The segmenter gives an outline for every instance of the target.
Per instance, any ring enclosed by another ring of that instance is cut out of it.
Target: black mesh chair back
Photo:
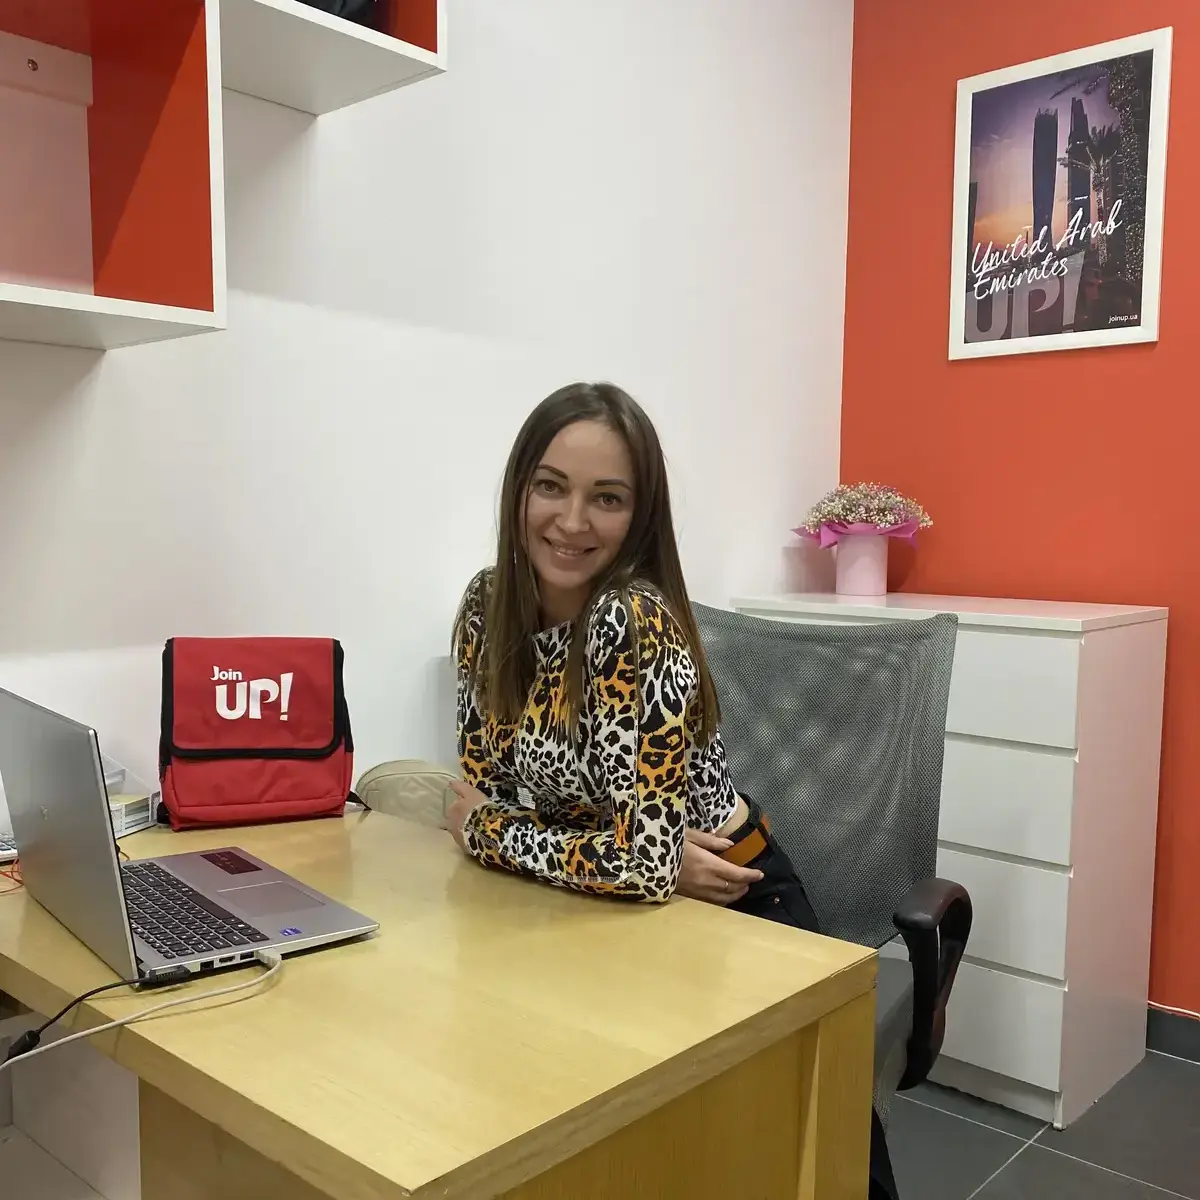
[[[721,707],[721,732],[737,790],[760,803],[804,884],[825,934],[878,949],[897,934],[892,914],[914,885],[935,875],[945,729],[957,624],[955,614],[867,623],[815,623],[768,619],[697,605],[693,606]]]

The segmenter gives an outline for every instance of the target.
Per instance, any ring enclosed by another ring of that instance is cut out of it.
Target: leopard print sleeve
[[[464,780],[490,799],[521,811],[515,788],[498,777],[493,757],[487,744],[485,723],[477,702],[471,679],[471,670],[477,659],[484,628],[484,603],[488,573],[486,569],[474,577],[466,590],[461,604],[462,620],[461,635],[455,643],[457,710],[457,745],[461,773]]]
[[[623,600],[615,595],[599,604],[588,632],[586,717],[589,773],[604,782],[612,817],[601,830],[583,831],[547,824],[540,815],[527,812],[518,815],[494,805],[479,805],[468,817],[463,829],[470,852],[485,863],[540,877],[550,883],[580,891],[649,902],[665,902],[675,892],[682,860],[686,819],[688,734],[687,713],[699,679],[683,635],[661,599],[639,588],[630,597],[636,636]]]

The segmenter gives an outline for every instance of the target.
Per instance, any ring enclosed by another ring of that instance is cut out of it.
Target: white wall
[[[141,773],[154,772],[160,642],[172,634],[290,633],[339,636],[344,642],[360,770],[390,755],[450,755],[452,708],[443,663],[451,614],[467,577],[488,559],[502,461],[523,416],[547,392],[570,379],[609,377],[638,395],[658,424],[670,459],[678,526],[694,598],[721,603],[734,591],[783,587],[790,528],[837,473],[852,13],[849,0],[694,0],[688,5],[637,0],[451,0],[449,73],[320,120],[226,92],[230,331],[105,355],[0,343],[0,681],[97,725],[107,750]]]

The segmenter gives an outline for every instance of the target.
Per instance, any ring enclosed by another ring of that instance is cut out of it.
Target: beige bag
[[[446,810],[455,797],[448,784],[459,777],[448,770],[422,760],[403,759],[382,763],[365,772],[358,781],[355,793],[369,809],[393,815],[419,823],[437,827],[442,825]]]

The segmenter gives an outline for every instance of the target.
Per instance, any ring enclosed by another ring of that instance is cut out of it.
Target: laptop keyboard
[[[0,834],[0,861],[11,858],[16,855],[17,851],[16,843],[14,838],[8,835]]]
[[[270,940],[260,930],[242,921],[153,862],[122,863],[121,870],[129,916],[134,933],[149,946],[167,958],[186,958],[207,954],[223,957]]]

